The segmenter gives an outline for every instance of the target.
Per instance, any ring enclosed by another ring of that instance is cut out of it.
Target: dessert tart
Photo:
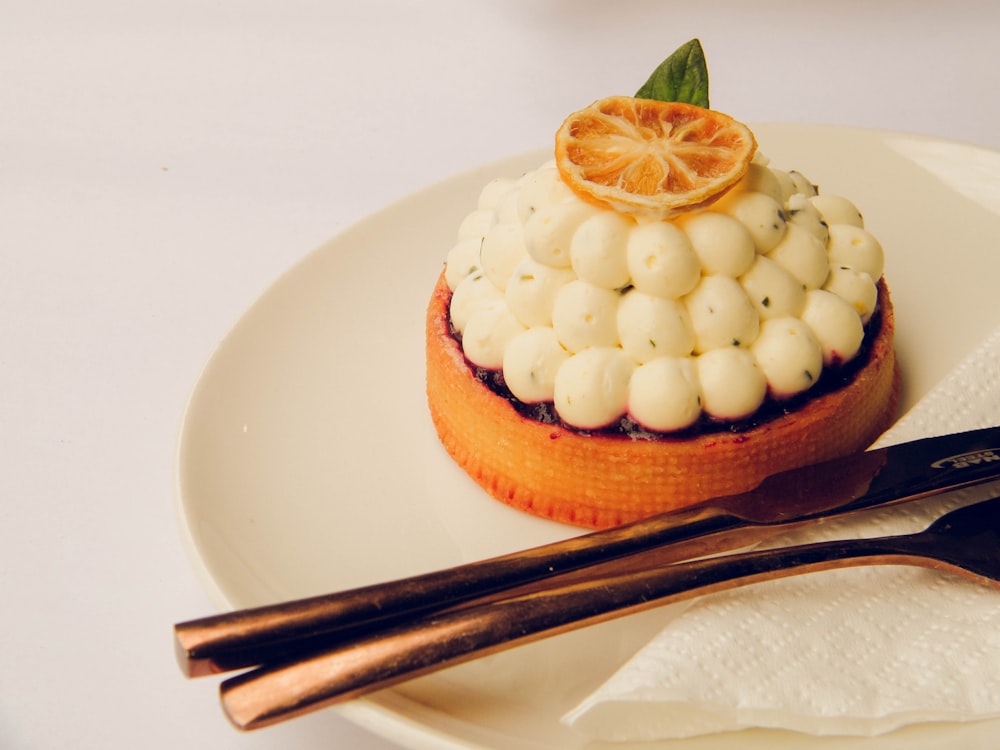
[[[846,454],[867,447],[894,419],[900,381],[893,348],[893,308],[883,273],[883,250],[851,200],[822,193],[801,174],[772,167],[759,152],[751,130],[726,115],[690,103],[610,96],[570,116],[558,131],[553,161],[515,179],[498,178],[484,187],[476,208],[466,217],[430,300],[426,320],[427,398],[435,428],[447,452],[489,495],[522,511],[578,526],[600,529],[752,488],[772,473]]]

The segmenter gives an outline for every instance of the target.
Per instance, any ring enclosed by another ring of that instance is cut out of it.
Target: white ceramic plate
[[[219,608],[239,608],[361,585],[494,555],[562,538],[579,531],[519,514],[486,497],[441,451],[426,411],[423,389],[423,318],[425,305],[461,218],[474,207],[480,188],[494,176],[515,176],[548,158],[540,151],[470,171],[397,202],[329,241],[288,272],[252,306],[212,357],[191,398],[179,446],[178,492],[181,515],[192,557]],[[887,275],[896,305],[899,353],[906,378],[905,404],[912,404],[996,326],[993,304],[1000,266],[1000,154],[962,144],[896,133],[800,125],[761,125],[755,128],[763,152],[780,168],[800,170],[827,192],[851,196],[887,249]],[[423,678],[338,709],[381,734],[409,747],[580,748],[587,744],[558,719],[656,631],[663,612],[651,612],[538,643]],[[865,744],[866,749],[988,745],[1000,730],[998,722],[959,726],[917,726]],[[750,731],[643,748],[854,748],[860,741]]]

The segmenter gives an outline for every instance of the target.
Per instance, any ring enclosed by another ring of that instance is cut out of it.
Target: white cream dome
[[[772,169],[759,154],[743,180],[713,206],[666,221],[641,221],[585,203],[564,184],[551,162],[515,180],[497,179],[485,186],[475,209],[461,222],[455,245],[447,257],[445,279],[453,293],[450,314],[470,363],[488,370],[501,370],[511,393],[525,403],[551,402],[562,421],[579,429],[600,429],[626,417],[651,432],[670,432],[686,428],[703,416],[733,421],[751,417],[768,398],[786,399],[810,390],[826,367],[850,361],[861,350],[865,326],[874,311],[884,260],[881,243],[866,229],[859,209],[845,197],[821,195],[802,174]]]

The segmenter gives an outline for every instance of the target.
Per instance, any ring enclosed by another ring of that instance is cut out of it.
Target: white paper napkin
[[[765,583],[703,598],[687,608],[591,696],[563,718],[564,722],[599,740],[626,741],[677,738],[756,727],[779,728],[819,735],[875,735],[917,722],[976,720],[1000,716],[1000,592],[944,574],[915,568],[883,567],[832,571]],[[882,444],[1000,424],[1000,328],[880,440]],[[993,484],[876,513],[871,522],[841,521],[787,535],[776,544],[909,532],[923,528],[944,510],[986,498],[1000,491],[1000,483]]]

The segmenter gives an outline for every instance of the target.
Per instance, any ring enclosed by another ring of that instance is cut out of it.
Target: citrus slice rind
[[[591,203],[645,219],[663,219],[712,204],[743,177],[756,150],[756,142],[749,128],[725,114],[689,104],[616,96],[602,99],[568,117],[556,133],[556,163],[563,180],[579,197]]]

